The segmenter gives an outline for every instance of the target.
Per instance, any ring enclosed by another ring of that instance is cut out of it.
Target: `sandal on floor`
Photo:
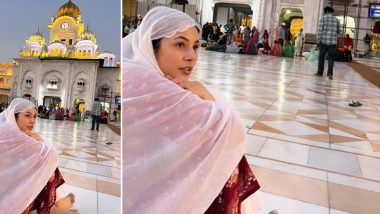
[[[363,105],[358,101],[353,101],[355,100],[351,101],[348,105],[352,107],[358,107]]]

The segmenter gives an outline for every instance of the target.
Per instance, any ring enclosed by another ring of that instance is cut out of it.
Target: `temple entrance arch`
[[[283,8],[281,11],[279,18],[279,26],[285,24],[286,28],[289,29],[291,37],[290,39],[294,42],[295,38],[296,38],[297,34],[302,27],[303,29],[303,24],[304,22],[303,17],[302,10],[297,8]]]
[[[84,110],[86,110],[85,100],[80,98],[74,98],[74,105],[78,110],[81,114]]]
[[[355,31],[356,25],[354,18],[350,16],[336,16],[336,18],[340,21],[340,25],[342,26],[346,26],[343,29],[343,34],[341,35],[346,36],[344,35],[349,34],[350,38],[355,38],[356,30]],[[346,21],[345,19],[346,17]]]
[[[0,94],[0,105],[5,104],[5,105],[8,104],[8,95]]]
[[[373,27],[372,33],[370,41],[370,51],[372,56],[380,57],[380,21],[376,21]]]
[[[301,9],[295,8],[283,8],[280,13],[278,26],[281,26],[283,22],[284,23],[285,23],[287,27],[290,27],[292,23],[292,21],[296,19],[300,19],[303,20],[303,14]]]
[[[252,16],[253,12],[250,5],[245,4],[231,3],[216,3],[214,7],[213,22],[218,24],[219,25],[223,25],[227,24],[229,19],[233,19],[234,20],[234,24],[238,27],[242,25],[249,26],[251,27],[252,23]]]
[[[62,101],[60,97],[54,96],[44,96],[43,101],[43,106],[48,106],[52,105],[54,107],[61,107],[61,103]]]

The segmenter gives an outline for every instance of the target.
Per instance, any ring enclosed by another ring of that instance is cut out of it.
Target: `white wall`
[[[37,99],[39,105],[43,103],[43,96],[59,96],[62,100],[62,107],[69,108],[73,106],[74,98],[80,98],[85,100],[87,110],[90,110],[94,99],[97,76],[100,74],[99,70],[99,62],[96,60],[50,60],[41,60],[34,58],[18,58],[14,59],[19,63],[19,66],[15,66],[14,71],[14,83],[17,87],[15,92],[13,94],[16,96],[21,97],[26,93],[30,94]],[[59,89],[46,89],[46,80],[53,76],[58,77],[61,81]],[[33,72],[33,87],[30,89],[25,89],[23,82],[23,78],[26,72]],[[76,82],[80,79],[85,79],[86,81],[85,91],[79,92],[76,87]],[[115,87],[117,86],[117,75],[115,76],[112,72],[112,76],[109,74],[102,74],[101,78],[109,77]]]

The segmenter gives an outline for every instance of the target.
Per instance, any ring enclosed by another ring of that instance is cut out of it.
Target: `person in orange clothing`
[[[238,46],[242,46],[243,44],[243,40],[241,36],[242,35],[238,35],[235,39],[234,44]]]

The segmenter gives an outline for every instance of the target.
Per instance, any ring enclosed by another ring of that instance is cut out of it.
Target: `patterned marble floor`
[[[215,87],[223,91],[240,114],[247,128],[248,137],[245,146],[247,156],[262,186],[263,197],[268,199],[269,195],[273,200],[265,200],[264,209],[259,213],[265,213],[265,209],[278,209],[280,213],[311,213],[303,208],[305,203],[322,207],[325,211],[317,213],[379,213],[380,206],[380,90],[363,78],[344,63],[336,63],[334,69],[334,81],[329,80],[325,77],[313,76],[317,68],[316,62],[305,61],[301,58],[292,59],[262,55],[254,56],[212,52],[200,50],[198,64],[192,78],[201,81],[209,87]],[[356,108],[347,106],[350,100],[358,100],[364,105]],[[291,200],[299,201],[294,204]],[[278,201],[276,197],[283,198]]]
[[[380,58],[369,58],[371,59],[365,58],[354,58],[353,61],[355,61],[359,63],[363,64],[379,72],[380,72]]]
[[[58,191],[58,197],[62,197],[72,191],[76,196],[76,201],[74,208],[79,210],[80,214],[92,214],[97,213],[99,214],[120,213],[120,170],[120,157],[121,151],[120,136],[111,131],[106,125],[100,123],[100,132],[90,131],[90,120],[81,123],[69,121],[58,121],[42,119],[38,119],[35,131],[41,134],[47,141],[52,143],[60,157],[59,168],[66,182]],[[108,145],[109,141],[113,144]]]

